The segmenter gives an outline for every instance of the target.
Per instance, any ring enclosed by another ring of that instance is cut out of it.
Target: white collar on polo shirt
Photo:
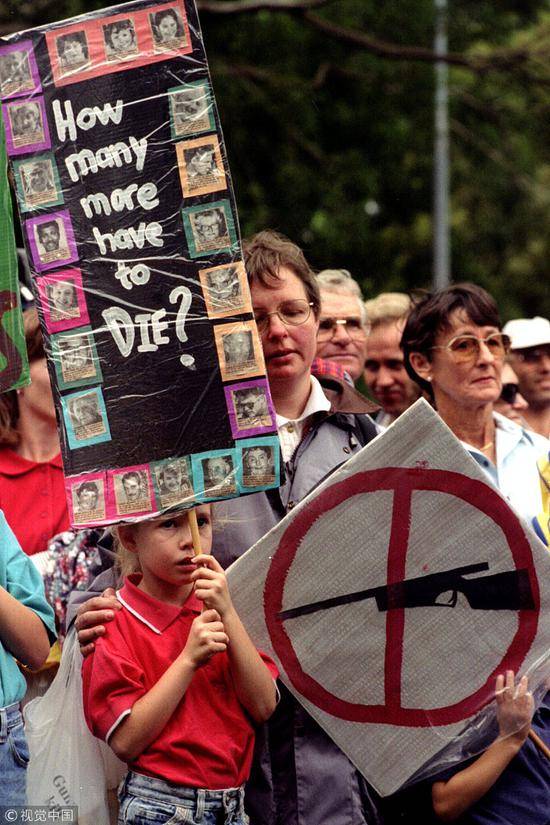
[[[314,376],[311,376],[311,390],[305,407],[300,417],[293,420],[277,414],[276,419],[283,461],[288,462],[291,458],[301,441],[304,428],[307,419],[316,413],[330,410],[330,402],[324,393],[320,383]]]

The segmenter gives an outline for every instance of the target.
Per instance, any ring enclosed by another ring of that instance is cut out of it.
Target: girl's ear
[[[118,539],[126,550],[133,553],[137,553],[136,529],[136,525],[120,525],[118,528]]]
[[[409,360],[412,367],[419,377],[427,381],[431,380],[431,369],[432,371],[431,363],[425,354],[418,352],[411,352],[409,355]]]

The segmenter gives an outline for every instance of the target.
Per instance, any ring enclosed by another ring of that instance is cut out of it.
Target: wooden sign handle
[[[530,729],[528,735],[530,739],[534,742],[536,746],[543,755],[550,759],[550,749],[540,737],[535,733],[533,729]]]
[[[195,554],[198,555],[202,553],[201,541],[197,519],[196,510],[195,508],[188,510],[188,520],[191,532]]]
[[[198,524],[197,520],[196,509],[193,508],[188,511],[188,522],[190,527],[193,544],[195,555],[201,554],[202,550],[201,542]],[[201,612],[205,612],[206,606],[203,604]]]

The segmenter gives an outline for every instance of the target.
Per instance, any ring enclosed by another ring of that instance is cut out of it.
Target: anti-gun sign
[[[273,651],[286,684],[382,796],[394,792],[419,771],[438,767],[436,756],[446,747],[445,759],[472,746],[477,736],[468,722],[491,717],[486,709],[494,694],[496,675],[508,669],[528,674],[533,688],[549,674],[549,629],[539,619],[550,602],[550,560],[543,545],[511,509],[431,408],[421,400],[386,431],[330,478],[230,569],[229,578],[234,601],[256,644]],[[263,605],[256,608],[250,594],[263,590]]]
[[[57,407],[69,506],[73,525],[103,524],[150,515],[203,500],[226,498],[279,485],[279,451],[273,411],[240,248],[233,190],[194,0],[140,0],[7,37],[0,44],[0,92],[9,153]],[[259,450],[264,458],[260,469],[254,465]]]

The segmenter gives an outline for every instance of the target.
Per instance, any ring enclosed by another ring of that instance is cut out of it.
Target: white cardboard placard
[[[232,566],[228,574],[234,604],[257,646],[273,655],[280,669],[281,679],[381,795],[393,793],[458,737],[465,738],[494,696],[496,674],[509,669],[528,674],[532,690],[549,676],[550,622],[543,620],[550,602],[550,555],[525,522],[515,514],[431,407],[421,399],[389,428],[346,463]]]

